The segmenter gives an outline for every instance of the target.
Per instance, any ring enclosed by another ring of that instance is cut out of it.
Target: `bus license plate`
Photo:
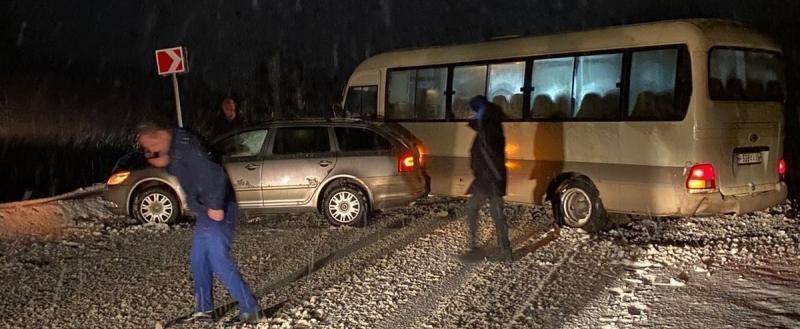
[[[737,162],[738,165],[757,164],[762,162],[762,153],[758,152],[756,153],[744,153],[736,154]]]

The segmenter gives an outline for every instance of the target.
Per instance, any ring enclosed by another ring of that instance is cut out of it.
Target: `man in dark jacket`
[[[140,125],[137,140],[144,150],[149,163],[155,167],[166,168],[167,172],[177,177],[179,183],[185,194],[189,208],[197,216],[190,255],[191,268],[194,280],[194,295],[196,302],[196,311],[188,321],[209,321],[214,319],[212,274],[216,274],[218,278],[238,302],[241,312],[238,319],[242,322],[254,323],[258,320],[258,304],[253,294],[230,257],[230,250],[237,210],[237,205],[231,185],[223,168],[218,164],[210,160],[207,152],[197,138],[186,130],[178,129],[169,130],[154,124]]]
[[[236,103],[231,97],[225,97],[220,104],[220,109],[221,111],[215,120],[213,130],[208,140],[212,140],[224,134],[237,129],[243,126],[242,121],[237,110]]]
[[[512,260],[512,253],[508,235],[508,228],[504,212],[504,202],[503,197],[506,193],[507,175],[505,164],[505,139],[502,125],[503,111],[497,106],[489,102],[485,96],[475,96],[469,102],[472,113],[472,117],[469,122],[469,126],[477,132],[470,151],[471,163],[474,179],[466,194],[472,194],[467,204],[467,220],[470,236],[470,248],[474,250],[477,246],[478,215],[480,209],[488,198],[491,215],[494,221],[497,233],[497,242],[499,249],[497,258],[508,261]]]

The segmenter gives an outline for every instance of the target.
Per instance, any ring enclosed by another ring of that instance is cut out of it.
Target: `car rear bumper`
[[[399,175],[391,177],[384,177],[376,179],[366,179],[365,181],[372,191],[372,205],[374,209],[382,209],[406,206],[412,202],[428,194],[428,185],[424,176],[412,175]]]

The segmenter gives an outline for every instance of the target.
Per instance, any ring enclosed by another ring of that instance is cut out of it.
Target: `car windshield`
[[[258,155],[261,151],[267,135],[267,129],[259,129],[250,131],[242,132],[218,141],[211,147],[212,152],[215,158],[222,156],[235,158],[236,157],[245,157]]]
[[[134,170],[147,168],[148,164],[142,153],[137,151],[133,151],[123,156],[118,160],[113,169],[112,172],[116,172],[122,170]]]

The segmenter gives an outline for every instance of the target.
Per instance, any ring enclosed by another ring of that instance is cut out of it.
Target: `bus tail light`
[[[690,190],[705,190],[714,189],[716,186],[716,178],[715,171],[713,165],[709,164],[698,164],[691,167],[686,183],[686,187]]]
[[[779,175],[782,180],[785,179],[786,171],[787,167],[784,159],[780,159],[778,163],[778,167],[777,170]]]
[[[400,157],[398,161],[398,172],[411,172],[414,168],[415,163],[414,158],[413,152],[410,150],[406,150]]]

